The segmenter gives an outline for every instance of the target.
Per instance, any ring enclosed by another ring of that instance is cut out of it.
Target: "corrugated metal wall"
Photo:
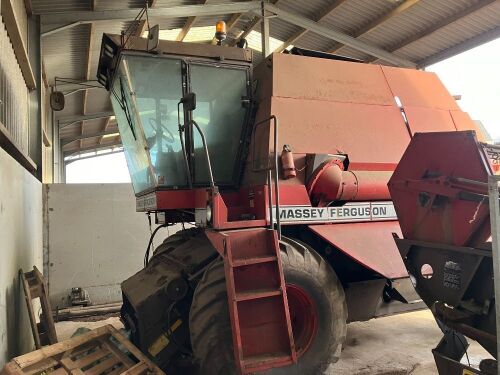
[[[0,148],[0,196],[2,200],[2,207],[0,217],[0,252],[1,256],[0,267],[0,368],[13,357],[34,349],[34,345],[22,289],[19,285],[18,273],[20,268],[28,272],[35,265],[41,269],[43,264],[42,239],[42,185],[38,178],[27,170],[2,148]],[[0,15],[0,121],[7,129],[16,144],[25,154],[29,154],[30,146],[28,91],[6,30],[3,19]],[[28,37],[28,23],[23,0],[11,0],[26,46]],[[32,148],[38,147],[32,140]],[[39,123],[32,122],[33,126]]]
[[[3,18],[0,14],[0,116],[0,121],[8,130],[19,148],[28,155],[29,149],[28,110],[28,91],[9,38],[3,22]],[[26,20],[26,14],[15,14],[21,19]]]

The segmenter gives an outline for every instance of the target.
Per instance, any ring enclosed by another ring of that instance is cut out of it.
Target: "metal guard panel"
[[[378,273],[387,278],[392,279],[400,278],[409,276],[406,269],[393,238],[392,233],[395,233],[401,236],[400,228],[397,221],[388,221],[386,222],[354,223],[344,224],[318,225],[310,225],[309,227],[312,231],[350,257],[362,265]]]

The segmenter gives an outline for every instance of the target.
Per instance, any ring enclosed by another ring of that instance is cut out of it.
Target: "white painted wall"
[[[69,306],[68,296],[72,287],[82,287],[88,291],[93,304],[100,304],[121,301],[120,283],[142,268],[144,254],[150,235],[148,221],[144,213],[137,213],[135,209],[135,198],[131,184],[45,184],[46,214],[46,230],[48,234],[46,245],[45,258],[52,308]],[[167,236],[167,229],[162,229],[157,235],[156,246]]]
[[[34,345],[22,287],[19,281],[18,272],[21,267],[27,273],[35,264],[41,271],[42,267],[42,184],[22,167],[0,147],[0,368],[12,357],[33,349]]]

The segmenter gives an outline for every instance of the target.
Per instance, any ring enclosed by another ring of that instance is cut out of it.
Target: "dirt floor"
[[[441,337],[441,333],[429,311],[425,310],[376,319],[366,322],[349,324],[346,343],[340,361],[329,368],[327,375],[349,374],[356,375],[402,375],[406,374],[419,375],[433,375],[437,373],[431,351],[437,344]],[[118,328],[123,327],[117,318],[113,317],[102,321],[86,322],[60,322],[55,325],[60,340],[68,338],[80,327],[95,328],[104,324],[112,324]],[[470,363],[477,365],[480,359],[490,357],[477,343],[471,343],[468,352]]]

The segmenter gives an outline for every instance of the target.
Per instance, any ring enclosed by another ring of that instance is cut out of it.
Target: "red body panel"
[[[387,222],[355,223],[320,225],[314,225],[308,226],[312,231],[347,255],[351,257],[359,263],[389,279],[394,279],[408,276],[405,266],[400,256],[396,245],[393,239],[392,233],[401,234],[398,221],[389,221]]]
[[[476,124],[462,111],[435,74],[417,70],[362,64],[300,56],[273,54],[268,61],[257,68],[255,74],[259,82],[266,82],[261,87],[259,108],[257,122],[274,115],[279,119],[279,136],[278,153],[284,144],[289,145],[293,152],[298,177],[283,182],[287,184],[305,184],[307,177],[303,170],[305,154],[335,154],[340,152],[348,155],[350,164],[348,169],[353,172],[364,171],[393,171],[410,141],[412,135],[418,132],[453,131],[470,129],[478,131]],[[256,133],[249,158],[249,162],[256,160],[264,162],[273,151],[272,126],[258,126]],[[248,167],[244,179],[249,186],[260,180]],[[380,186],[387,184],[390,174],[377,176]],[[380,197],[370,199],[386,199],[386,189]],[[408,120],[407,124],[402,114],[402,109]],[[261,176],[261,184],[266,176]]]
[[[420,133],[413,139],[389,184],[404,238],[459,246],[473,246],[483,243],[486,239],[477,237],[483,225],[488,224],[489,211],[488,200],[480,198],[488,193],[486,184],[468,184],[467,181],[477,181],[484,182],[493,171],[485,151],[477,141],[473,132],[446,132],[434,134]],[[474,191],[478,193],[478,199],[460,199],[461,194]]]

